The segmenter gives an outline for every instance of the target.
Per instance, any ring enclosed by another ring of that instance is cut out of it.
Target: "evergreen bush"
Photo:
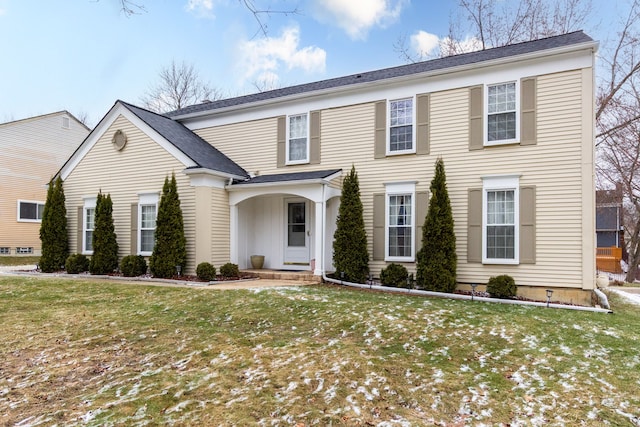
[[[487,285],[487,291],[492,298],[496,298],[505,299],[512,298],[516,295],[517,291],[517,286],[514,280],[511,276],[507,275],[498,275],[500,276],[490,277],[489,281]]]
[[[198,264],[196,270],[196,274],[199,279],[205,281],[213,281],[216,277],[216,269],[211,263],[207,262],[202,262]]]
[[[238,265],[231,263],[227,263],[220,267],[220,275],[226,278],[239,277],[239,270]]]
[[[172,278],[176,273],[176,266],[181,266],[183,272],[185,271],[187,255],[186,250],[186,240],[184,232],[184,228],[183,217],[174,173],[170,180],[166,176],[157,214],[155,234],[155,245],[149,263],[150,270],[153,276],[163,278]]]
[[[41,250],[41,256],[39,262],[39,268],[44,272],[53,272],[61,270],[65,265],[69,250],[69,243],[67,231],[67,224],[65,200],[62,180],[59,176],[55,181],[53,180],[49,183],[45,205],[40,228]]]
[[[87,271],[89,268],[89,259],[85,255],[81,254],[71,254],[66,260],[65,265],[65,269],[67,273],[72,274],[78,274]]]
[[[143,256],[139,255],[128,255],[123,257],[120,263],[120,270],[124,276],[129,277],[135,277],[140,276],[146,274],[147,270],[147,265],[146,261]]]
[[[381,270],[380,278],[382,285],[390,287],[407,287],[408,270],[402,265],[395,263],[391,263],[385,268]]]
[[[344,272],[344,281],[359,283],[365,283],[369,273],[369,256],[367,248],[367,238],[363,216],[363,207],[360,197],[358,176],[354,165],[349,174],[345,177],[342,187],[342,192],[334,236],[333,249],[333,262],[337,277],[341,277],[341,273]]]
[[[97,197],[95,211],[95,219],[93,237],[93,252],[89,267],[90,274],[106,274],[113,273],[118,267],[118,250],[117,237],[115,231],[112,212],[113,212],[113,206],[110,194],[103,196],[100,192]]]
[[[416,279],[418,288],[434,291],[452,293],[456,288],[456,273],[457,265],[456,242],[453,217],[446,182],[443,158],[438,158],[435,167],[435,174],[430,186],[431,195],[428,212],[424,221],[422,241],[422,246],[417,255],[417,272]]]

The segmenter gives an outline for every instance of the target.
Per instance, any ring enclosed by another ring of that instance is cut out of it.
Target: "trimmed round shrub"
[[[487,285],[487,291],[491,297],[504,299],[511,298],[515,296],[517,292],[517,287],[514,280],[511,276],[507,275],[498,275],[500,276],[490,277],[489,281]]]
[[[407,287],[407,283],[408,273],[407,269],[401,264],[391,263],[385,268],[381,270],[380,278],[382,285],[390,287]]]
[[[67,273],[72,274],[76,274],[88,271],[89,267],[89,259],[85,255],[81,254],[73,254],[68,256],[65,263],[65,269]]]
[[[146,274],[147,270],[147,265],[146,261],[143,256],[139,255],[128,255],[123,257],[120,263],[120,269],[123,275],[127,277],[133,277],[140,276]]]
[[[199,280],[207,281],[211,281],[215,279],[216,275],[216,269],[211,263],[207,262],[202,262],[197,265],[196,274]]]
[[[237,265],[232,263],[227,263],[220,267],[220,275],[224,277],[230,278],[231,277],[239,277],[239,269]]]

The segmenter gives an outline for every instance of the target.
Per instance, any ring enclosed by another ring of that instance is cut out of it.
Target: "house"
[[[627,255],[624,238],[623,193],[621,184],[617,184],[615,189],[605,189],[596,191],[596,241],[597,247],[596,266],[598,271],[604,271],[614,273],[622,273],[621,259],[627,261]]]
[[[40,255],[40,244],[39,231],[47,190],[46,185],[89,133],[89,129],[71,114],[65,110],[48,114],[0,124],[0,256],[26,254]]]
[[[265,268],[281,270],[312,270],[316,276],[332,270],[332,241],[340,199],[342,177],[355,165],[359,179],[373,275],[393,261],[414,271],[436,158],[443,157],[455,224],[460,288],[486,283],[492,275],[512,274],[522,295],[545,299],[545,289],[554,289],[553,299],[589,304],[595,280],[594,125],[594,57],[598,44],[581,31],[569,34],[418,63],[389,68],[195,105],[161,116],[118,100],[60,171],[64,181],[69,229],[73,231],[72,251],[91,254],[92,213],[98,191],[111,194],[120,254],[151,254],[158,201],[164,178],[174,172],[178,183],[188,245],[187,272],[204,260],[217,265],[231,261],[247,269],[251,254],[265,255]]]

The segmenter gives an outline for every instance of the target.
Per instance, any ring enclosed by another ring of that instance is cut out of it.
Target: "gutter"
[[[401,293],[409,295],[413,295],[460,300],[466,300],[506,304],[543,307],[602,313],[613,313],[613,310],[594,307],[576,306],[553,303],[549,303],[529,301],[512,300],[484,297],[420,290],[401,288],[388,287],[379,285],[370,285],[347,282],[327,277],[323,268],[322,278],[327,282],[362,289],[366,289],[394,293]]]

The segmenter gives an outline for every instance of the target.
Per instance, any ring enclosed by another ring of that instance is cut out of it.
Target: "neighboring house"
[[[621,260],[626,260],[628,258],[624,240],[623,211],[623,193],[621,184],[617,184],[615,189],[601,190],[596,190],[596,239],[597,247],[596,266],[598,271],[604,271],[614,273],[619,273],[623,272]]]
[[[414,272],[436,158],[444,158],[457,238],[458,280],[462,289],[500,274],[513,275],[522,295],[545,299],[545,289],[555,289],[553,299],[589,304],[595,280],[594,125],[594,59],[597,43],[581,31],[540,40],[321,81],[187,107],[163,116],[118,101],[62,169],[73,251],[91,254],[92,215],[98,190],[112,195],[120,254],[151,254],[158,202],[164,178],[175,171],[181,200],[188,248],[187,271],[193,272],[198,262],[209,261],[217,265],[231,261],[247,269],[251,254],[265,255],[265,268],[283,270],[312,270],[317,276],[333,270],[332,249],[342,178],[354,164],[358,173],[371,261],[369,266],[375,277],[391,262],[401,263]]]
[[[39,255],[41,247],[39,233],[43,210],[47,192],[47,184],[89,133],[89,129],[66,110],[58,112],[0,124],[0,255],[18,255],[22,254]]]

